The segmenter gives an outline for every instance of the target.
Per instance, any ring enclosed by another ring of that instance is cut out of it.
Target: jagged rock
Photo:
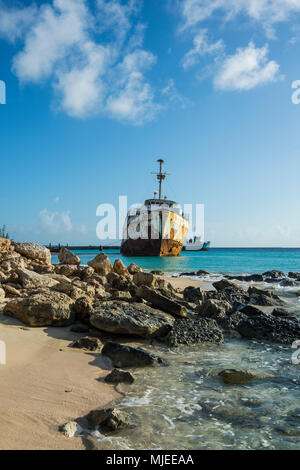
[[[111,295],[110,300],[119,300],[128,301],[132,299],[130,292],[126,291],[120,291],[116,289],[108,289],[109,294]]]
[[[27,289],[27,288],[50,287],[52,287],[58,284],[58,281],[46,275],[42,275],[29,270],[24,268],[22,269],[18,268],[17,270],[22,286]]]
[[[133,275],[133,281],[136,286],[156,287],[164,289],[165,287],[165,280],[153,274],[144,272],[138,272]]]
[[[122,276],[128,276],[129,274],[128,270],[127,269],[121,260],[117,259],[118,260],[115,260],[113,267],[114,272]]]
[[[225,317],[227,313],[233,312],[233,308],[231,304],[229,302],[225,301],[221,301],[214,299],[210,299],[206,301],[199,307],[198,307],[197,311],[202,317],[211,318],[215,319]]]
[[[117,343],[111,342],[107,342],[102,350],[102,354],[106,355],[112,360],[114,367],[121,368],[144,367],[148,366],[163,365],[168,365],[167,361],[166,361],[158,356],[150,353],[142,348],[136,348],[129,346],[124,346]]]
[[[222,371],[218,374],[221,378],[225,384],[239,385],[248,383],[258,378],[259,376],[258,374],[253,371],[247,370],[243,370],[227,369]]]
[[[66,295],[58,292],[46,291],[21,299],[16,299],[10,302],[5,306],[4,311],[5,315],[13,317],[32,327],[49,326],[65,326],[71,324],[74,320],[74,314],[72,308],[73,301]]]
[[[119,410],[115,408],[107,408],[103,409],[92,410],[88,415],[87,418],[89,422],[95,426],[99,426],[103,429],[107,431],[114,431],[122,429],[131,426],[127,416],[124,412]]]
[[[13,251],[13,247],[10,240],[5,238],[0,238],[0,253],[6,253],[12,251]]]
[[[279,308],[277,308],[273,310],[271,314],[276,317],[287,318],[291,317],[291,314],[287,311],[285,309]]]
[[[131,263],[129,267],[128,268],[128,272],[132,275],[137,274],[135,273],[141,272],[143,271],[141,267],[134,263]]]
[[[269,297],[273,297],[273,292],[269,290],[266,290],[260,289],[254,286],[250,286],[248,289],[249,296],[250,295],[255,294],[264,295]]]
[[[95,271],[92,267],[86,266],[78,266],[77,272],[80,276],[80,278],[84,281],[88,281],[92,279],[95,275]],[[97,282],[99,283],[99,279],[97,275]],[[102,283],[102,282],[100,283],[101,285]]]
[[[278,318],[272,315],[264,314],[266,315],[261,315],[249,317],[242,320],[238,323],[237,328],[238,332],[244,337],[249,339],[253,339],[291,345],[300,338],[300,323],[298,319],[292,319]]]
[[[248,317],[257,316],[263,316],[267,314],[262,310],[252,305],[243,305],[237,310],[242,313]]]
[[[74,421],[70,421],[59,427],[59,430],[65,437],[70,438],[74,437],[75,436],[77,431],[78,431],[78,424]]]
[[[62,247],[58,255],[58,258],[61,264],[66,265],[72,265],[79,266],[81,262],[80,258],[68,249],[64,247]]]
[[[239,292],[244,294],[245,292],[243,289],[234,283],[225,279],[223,279],[219,281],[213,283],[213,287],[219,292],[224,290],[227,289],[234,292]]]
[[[280,279],[285,277],[285,273],[282,271],[276,270],[272,270],[270,271],[264,272],[263,275],[264,276],[268,278],[275,279]]]
[[[137,336],[144,338],[155,337],[163,337],[169,332],[174,322],[173,318],[167,314],[140,303],[130,303],[118,301],[113,301],[99,304],[94,310],[90,318],[90,322],[92,326],[101,331],[118,334],[125,334]]]
[[[40,274],[53,274],[55,271],[55,267],[52,265],[39,264],[41,263],[32,261],[31,263],[31,267],[32,267],[34,271]]]
[[[300,273],[296,272],[289,272],[288,275],[288,277],[296,280],[300,281]]]
[[[104,253],[100,253],[91,261],[87,263],[89,265],[88,266],[92,267],[95,271],[97,273],[100,275],[107,276],[113,269],[113,268],[108,256]]]
[[[290,279],[282,279],[284,280],[280,281],[280,285],[283,287],[294,287],[298,286],[298,283],[297,282]]]
[[[279,296],[274,295],[271,297],[267,296],[263,294],[252,294],[249,299],[249,303],[260,306],[281,306],[285,305],[285,302],[278,297]]]
[[[110,284],[112,288],[121,291],[128,291],[133,288],[134,288],[134,284],[129,276],[121,276],[114,272],[112,272],[107,276],[107,280],[109,284]]]
[[[222,332],[214,320],[203,318],[195,320],[193,319],[176,319],[172,329],[165,339],[166,343],[170,346],[189,345],[211,343],[216,343],[214,344],[222,343],[224,339]]]
[[[73,265],[54,265],[55,272],[58,274],[67,276],[67,277],[76,275],[78,271],[78,267]]]
[[[227,279],[232,280],[236,280],[246,282],[263,282],[264,280],[264,278],[262,274],[253,274],[251,275],[234,275],[226,276]]]
[[[90,351],[100,351],[103,345],[99,339],[94,337],[89,337],[87,336],[74,341],[71,345],[71,347],[81,349],[86,349]]]
[[[151,274],[162,276],[164,275],[163,271],[159,270],[153,270],[152,269]]]
[[[114,370],[104,378],[105,382],[108,383],[117,385],[121,383],[132,384],[134,381],[134,377],[130,372],[121,370],[119,369],[114,369]]]
[[[51,255],[50,250],[45,247],[42,246],[31,242],[28,242],[24,243],[14,243],[14,248],[16,252],[27,258],[35,260],[38,260],[46,264],[51,264]]]
[[[186,308],[165,296],[156,291],[145,286],[141,286],[136,289],[136,295],[141,298],[151,303],[153,307],[163,311],[177,317],[182,317],[184,318],[188,316]]]
[[[7,296],[20,297],[21,297],[21,294],[19,290],[18,290],[14,287],[7,284],[4,284],[2,287],[4,290]],[[0,298],[1,296],[1,291],[0,293]]]
[[[5,291],[0,285],[0,300],[3,300],[5,297]]]
[[[24,260],[18,253],[12,252],[13,253],[5,254],[1,257],[2,258],[1,263],[1,269],[6,272],[9,273],[20,268],[25,268],[25,262]]]
[[[75,311],[77,320],[82,320],[90,316],[92,312],[93,308],[93,301],[91,298],[84,296],[86,297],[81,297],[76,300],[73,307],[74,311]]]
[[[191,286],[188,286],[188,287],[184,289],[183,294],[184,298],[189,302],[195,302],[195,303],[199,301],[202,302],[206,300],[207,296],[206,291],[203,289],[202,289],[199,287],[196,288]]]
[[[209,275],[211,274],[207,271],[203,270],[198,270],[196,274],[198,275],[196,276]]]
[[[192,277],[197,275],[198,274],[194,271],[195,272],[183,272],[179,274],[179,277],[185,277],[189,276]]]

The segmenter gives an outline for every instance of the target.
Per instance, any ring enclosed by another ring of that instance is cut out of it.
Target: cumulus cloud
[[[243,15],[251,20],[262,24],[269,36],[273,35],[273,26],[277,23],[286,21],[294,14],[300,12],[300,0],[184,0],[180,2],[180,6],[184,20],[183,29],[192,27],[210,18],[216,14],[224,15],[225,21],[231,20],[235,18],[239,15]]]
[[[37,9],[34,5],[27,7],[8,7],[0,0],[0,37],[4,37],[13,42],[17,39],[22,36],[28,27],[30,27],[34,20],[37,13]]]
[[[56,107],[72,117],[81,118],[99,114],[108,114],[115,118],[126,120],[139,124],[152,119],[159,108],[155,101],[154,91],[145,74],[156,62],[156,58],[143,48],[143,40],[144,24],[132,21],[139,9],[142,0],[96,0],[93,9],[87,0],[52,0],[38,8],[31,7],[25,12],[30,18],[27,28],[20,32],[24,44],[22,50],[13,58],[13,71],[23,83],[34,83],[39,84],[49,80],[54,90]],[[0,18],[4,11],[10,15],[11,21],[15,24],[20,16],[24,15],[24,9],[16,7],[8,11],[0,2]],[[2,34],[10,39],[12,33],[2,29]]]
[[[259,85],[277,81],[280,78],[279,73],[280,66],[274,61],[269,61],[267,57],[268,53],[268,47],[256,48],[253,42],[250,42],[246,48],[239,48],[234,55],[227,57],[221,67],[214,80],[214,84],[217,89],[226,90],[249,90]]]
[[[211,55],[220,54],[224,49],[224,44],[223,40],[219,40],[215,42],[209,42],[207,29],[203,29],[195,35],[193,42],[193,48],[187,52],[182,61],[182,65],[185,70],[197,64],[201,56],[207,55]]]
[[[56,211],[54,212],[48,211],[47,209],[43,209],[39,214],[40,224],[40,228],[52,234],[57,234],[67,232],[71,232],[73,228],[73,224],[72,224],[69,211],[63,212],[61,213]]]

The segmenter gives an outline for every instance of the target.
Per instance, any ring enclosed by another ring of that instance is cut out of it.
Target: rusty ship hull
[[[180,255],[183,247],[183,243],[175,240],[145,240],[141,239],[135,240],[129,239],[124,241],[121,247],[121,253],[123,256],[132,257],[146,256],[153,257],[181,256]]]

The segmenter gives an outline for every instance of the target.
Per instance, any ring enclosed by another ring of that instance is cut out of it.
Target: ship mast
[[[167,174],[162,172],[162,167],[164,163],[164,160],[159,158],[157,162],[159,163],[160,167],[159,173],[156,174],[159,182],[159,200],[163,199],[162,198],[162,181],[165,180]]]

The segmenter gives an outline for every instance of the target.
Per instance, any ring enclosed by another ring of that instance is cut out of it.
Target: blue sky
[[[127,195],[129,204],[141,202],[152,195],[157,183],[151,172],[156,170],[156,158],[163,156],[170,174],[165,187],[167,196],[183,204],[205,203],[206,236],[216,246],[300,246],[299,189],[300,160],[299,155],[300,106],[292,104],[292,82],[300,78],[299,46],[300,42],[300,0],[150,0],[68,0],[28,1],[0,0],[0,80],[6,81],[7,105],[0,105],[1,161],[0,224],[5,223],[15,240],[31,240],[43,243],[96,243],[96,207],[103,202],[117,205],[119,195]]]

